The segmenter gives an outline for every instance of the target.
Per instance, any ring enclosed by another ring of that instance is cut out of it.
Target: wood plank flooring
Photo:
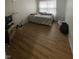
[[[58,25],[55,23],[53,23],[51,27],[49,26],[42,25],[30,23],[29,23],[25,25],[24,26],[24,27],[20,29],[17,30],[14,36],[14,37],[10,42],[10,46],[7,51],[7,54],[11,55],[11,59],[72,59],[72,55],[69,44],[67,36],[63,35],[59,30]]]

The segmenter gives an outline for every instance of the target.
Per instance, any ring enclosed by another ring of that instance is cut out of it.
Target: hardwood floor
[[[72,59],[72,55],[69,44],[67,36],[64,35],[60,32],[56,23],[53,23],[51,27],[43,25],[35,24],[31,23],[27,23],[29,24],[24,25],[24,27],[20,29],[17,30],[14,36],[14,37],[10,42],[10,46],[7,51],[7,54],[11,55],[11,59]]]

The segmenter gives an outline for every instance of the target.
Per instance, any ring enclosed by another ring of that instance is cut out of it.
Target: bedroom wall
[[[66,4],[66,0],[57,0],[57,9],[56,20],[59,20],[59,17],[63,17],[63,21],[65,18],[65,10]]]
[[[69,25],[69,41],[72,52],[73,52],[73,0],[67,0],[66,8],[66,12],[64,13],[66,13],[65,20]]]
[[[12,0],[5,0],[5,16],[7,16],[11,14],[12,14],[12,8],[13,10],[12,5]]]
[[[31,13],[37,12],[36,11],[36,1],[34,0],[15,0],[14,3],[15,10],[14,8],[15,12],[13,17],[16,24],[22,23],[22,24],[27,22],[27,16]]]
[[[22,24],[27,23],[27,16],[31,13],[37,12],[36,11],[36,0],[5,0],[5,15],[8,15],[13,14],[13,19],[16,25],[22,23]]]

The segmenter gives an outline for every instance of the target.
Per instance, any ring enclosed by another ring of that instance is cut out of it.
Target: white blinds
[[[55,15],[56,15],[56,0],[42,0],[44,1],[39,1],[39,11],[42,12],[51,13]]]

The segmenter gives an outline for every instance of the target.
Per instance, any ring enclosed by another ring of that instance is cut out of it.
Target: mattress
[[[49,19],[53,17],[49,15],[35,15],[35,17],[45,18],[49,18]]]
[[[48,15],[29,15],[28,20],[29,18],[29,21],[41,24],[48,25],[52,25],[53,17],[54,16]]]

